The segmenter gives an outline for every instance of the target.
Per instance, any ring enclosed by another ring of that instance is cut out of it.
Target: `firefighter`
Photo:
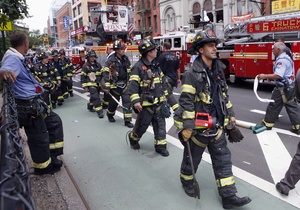
[[[275,124],[282,109],[284,105],[289,117],[292,124],[292,127],[290,131],[298,135],[300,134],[300,110],[298,105],[295,99],[294,76],[294,63],[292,59],[286,54],[286,45],[282,42],[275,42],[273,49],[273,53],[275,57],[275,61],[273,69],[274,74],[259,74],[258,77],[259,80],[274,80],[276,85],[272,93],[272,98],[274,102],[269,103],[266,112],[265,116],[262,122],[262,124],[266,126],[268,130],[271,130]]]
[[[57,89],[61,84],[61,78],[58,72],[58,70],[51,65],[49,63],[49,57],[46,52],[43,52],[39,54],[38,58],[41,62],[35,66],[34,72],[36,79],[40,82],[44,89],[45,90],[42,96],[44,100],[50,108],[52,103],[52,108],[56,108],[56,104],[58,97],[58,93]]]
[[[109,98],[110,98],[109,94],[104,92],[103,101],[103,109],[107,109],[108,108]],[[112,45],[108,45],[106,50],[107,56],[107,61],[115,52]]]
[[[183,161],[182,159],[180,178],[184,191],[188,196],[195,197],[200,193],[194,176],[202,159],[202,155],[206,148],[210,154],[215,177],[219,193],[222,198],[223,208],[228,209],[245,205],[252,200],[248,197],[244,197],[240,198],[235,195],[237,191],[232,171],[231,153],[227,145],[225,134],[225,126],[228,135],[228,139],[232,142],[238,142],[242,140],[243,136],[235,125],[235,116],[232,105],[228,96],[228,89],[223,71],[225,67],[221,61],[217,58],[216,51],[216,47],[218,40],[213,30],[206,30],[197,32],[190,50],[199,52],[199,55],[194,62],[192,68],[187,71],[183,76],[182,80],[181,93],[179,100],[179,108],[175,111],[174,118],[174,122],[178,129],[180,129],[179,138],[184,146]]]
[[[170,51],[171,47],[171,43],[169,42],[164,42],[163,45],[163,50],[162,48],[163,53],[158,57],[158,61],[163,73],[166,76],[168,89],[168,96],[167,100],[173,110],[175,111],[178,107],[179,106],[173,94],[173,88],[176,87],[181,84],[180,75],[180,65],[178,57],[173,53]]]
[[[63,76],[62,67],[60,63],[59,54],[60,53],[56,50],[52,50],[51,55],[52,55],[52,59],[49,62],[50,66],[55,69],[57,69],[54,71],[58,71],[59,76],[62,78]],[[57,86],[57,105],[60,106],[63,104],[64,99],[62,93],[62,84],[61,84]]]
[[[107,115],[109,122],[116,122],[114,117],[118,104],[117,100],[118,102],[122,97],[124,120],[125,126],[132,128],[133,124],[131,123],[132,115],[132,109],[129,95],[127,85],[129,79],[129,75],[131,70],[131,64],[128,58],[125,54],[125,44],[122,39],[117,39],[119,40],[114,41],[113,46],[115,53],[110,56],[106,62],[103,68],[103,78],[104,92],[110,95],[108,102]]]
[[[89,101],[87,105],[87,109],[92,112],[96,111],[98,115],[99,118],[103,118],[104,116],[101,100],[100,95],[100,89],[101,71],[102,67],[101,64],[96,61],[97,56],[94,50],[90,49],[89,48],[86,52],[86,56],[87,60],[85,64],[83,65],[82,69],[81,80],[82,86],[85,92],[89,92],[90,93],[90,97]]]
[[[140,148],[139,141],[151,123],[152,123],[154,134],[154,146],[156,152],[165,157],[169,156],[169,153],[167,149],[166,132],[166,126],[165,117],[169,117],[164,115],[165,112],[163,108],[166,103],[167,90],[166,81],[163,72],[162,72],[156,59],[157,55],[157,46],[151,38],[147,38],[142,40],[138,47],[140,53],[142,57],[139,60],[133,67],[131,72],[129,89],[131,101],[136,112],[138,112],[138,117],[134,128],[128,135],[130,144],[132,149],[136,150]]]
[[[64,49],[60,49],[59,51],[60,59],[61,64],[63,73],[62,82],[62,86],[63,96],[65,99],[68,98],[69,94],[72,98],[73,96],[73,81],[72,79],[75,75],[75,69],[70,59],[65,57],[65,51]]]

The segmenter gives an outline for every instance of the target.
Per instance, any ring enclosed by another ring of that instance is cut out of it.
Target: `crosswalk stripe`
[[[267,113],[265,111],[257,110],[258,109],[254,109],[249,111],[252,112],[264,115]],[[280,117],[282,117],[282,115],[277,116]]]

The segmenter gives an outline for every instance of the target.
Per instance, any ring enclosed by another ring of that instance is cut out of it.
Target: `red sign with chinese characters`
[[[290,19],[277,20],[262,22],[248,23],[247,28],[247,32],[250,33],[265,33],[272,32],[291,31],[295,31],[300,30],[300,18],[294,18]]]

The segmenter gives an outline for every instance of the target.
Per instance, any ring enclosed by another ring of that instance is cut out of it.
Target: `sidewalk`
[[[84,204],[84,202],[79,193],[76,187],[72,181],[72,177],[68,173],[67,167],[65,163],[60,172],[58,172],[53,175],[46,175],[38,176],[33,174],[33,167],[31,158],[28,146],[26,142],[26,136],[24,130],[20,128],[20,133],[22,137],[24,144],[24,149],[30,173],[31,194],[36,206],[35,206],[37,210],[45,209],[50,210],[67,210],[78,209],[83,210],[87,209]],[[1,96],[0,101],[1,108],[2,108],[3,102],[2,91],[0,91]]]

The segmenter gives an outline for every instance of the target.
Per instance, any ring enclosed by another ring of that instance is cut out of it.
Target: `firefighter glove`
[[[235,124],[236,123],[234,123],[230,121],[227,125],[226,128],[227,133],[228,137],[228,139],[231,143],[236,142],[240,142],[244,137],[240,131]]]
[[[192,129],[183,129],[181,132],[182,137],[184,141],[187,141],[191,138],[193,131]]]

